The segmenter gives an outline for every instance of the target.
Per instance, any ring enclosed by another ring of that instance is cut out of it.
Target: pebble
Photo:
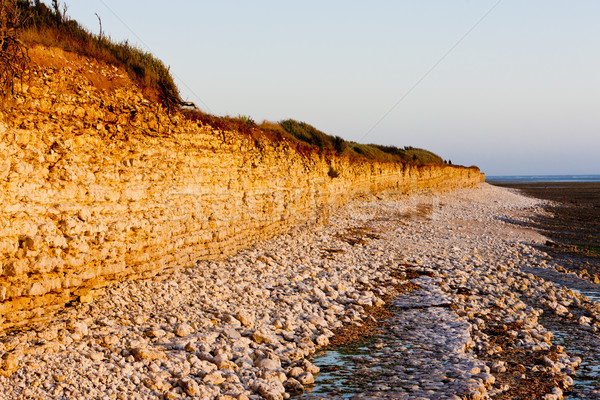
[[[360,324],[370,318],[364,308],[383,304],[382,300],[407,274],[405,265],[412,264],[421,275],[411,280],[421,288],[395,298],[391,305],[398,310],[389,329],[401,340],[374,347],[362,375],[369,376],[368,365],[381,366],[372,389],[363,389],[363,399],[394,394],[396,398],[477,399],[500,390],[494,376],[507,367],[500,363],[487,364],[475,356],[475,348],[501,353],[502,349],[491,346],[482,331],[487,321],[480,317],[493,308],[495,318],[506,325],[519,320],[524,326],[514,331],[515,339],[522,348],[550,348],[553,339],[539,322],[542,306],[584,328],[600,326],[600,306],[522,270],[522,266],[556,269],[549,257],[533,246],[546,240],[536,232],[511,228],[505,221],[526,221],[541,210],[539,201],[484,184],[478,188],[458,190],[447,194],[400,196],[392,194],[358,200],[333,212],[327,225],[303,225],[223,260],[191,262],[189,268],[173,271],[170,275],[108,286],[104,297],[70,307],[58,314],[53,324],[30,333],[18,332],[0,335],[0,351],[3,368],[17,370],[11,376],[0,376],[0,391],[6,399],[101,398],[178,399],[186,395],[209,399],[283,399],[312,386],[319,378],[320,368],[309,361],[317,349],[328,344],[334,330],[344,324]],[[539,367],[564,371],[577,365],[565,351],[557,362]],[[430,215],[416,212],[428,204]],[[525,302],[526,298],[535,300],[535,307]],[[41,340],[49,346],[39,351]]]
[[[184,337],[189,335],[194,331],[192,327],[189,325],[185,323],[176,326],[174,332],[176,336],[180,337]]]

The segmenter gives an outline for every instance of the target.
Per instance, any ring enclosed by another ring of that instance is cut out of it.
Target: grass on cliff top
[[[284,120],[277,123],[265,121],[259,125],[254,122],[251,117],[243,116],[232,117],[230,116],[220,117],[204,113],[198,110],[184,110],[183,114],[190,120],[204,124],[220,130],[236,131],[256,139],[265,136],[275,141],[286,141],[294,146],[299,151],[304,154],[309,153],[334,154],[340,156],[347,156],[353,159],[363,159],[387,162],[399,162],[416,165],[445,165],[444,159],[429,151],[409,146],[402,148],[372,144],[361,144],[345,140],[338,136],[329,135],[304,122],[300,122],[290,119]]]
[[[59,0],[52,0],[52,10],[38,0],[4,0],[13,9],[18,17],[13,24],[21,40],[28,45],[39,44],[48,47],[56,47],[125,68],[127,72],[149,98],[159,101],[170,111],[179,110],[182,103],[179,92],[167,67],[151,54],[127,43],[114,43],[102,33],[94,35],[66,15],[66,5],[61,12]],[[431,152],[419,148],[387,146],[371,144],[361,144],[345,140],[338,136],[331,136],[306,123],[288,119],[278,123],[266,122],[258,125],[249,117],[244,116],[232,117],[220,117],[204,113],[195,109],[181,111],[186,118],[220,130],[237,131],[254,139],[258,144],[258,137],[266,137],[275,142],[287,141],[303,154],[315,153],[344,156],[354,159],[363,159],[387,162],[399,162],[416,165],[441,165],[445,163],[440,157]]]
[[[127,42],[119,43],[114,43],[103,34],[97,35],[91,33],[66,15],[66,11],[61,11],[58,1],[53,1],[53,9],[38,1],[32,4],[28,1],[18,0],[16,4],[20,13],[21,25],[21,40],[28,45],[39,44],[49,47],[57,47],[64,50],[87,56],[118,66],[122,66],[148,97],[158,101],[169,110],[177,109],[181,101],[178,90],[168,69],[162,62],[151,54],[131,45]]]
[[[381,161],[392,161],[418,165],[444,164],[444,159],[431,152],[426,150],[408,146],[403,148],[372,144],[361,144],[354,142],[345,140],[338,136],[332,136],[325,133],[306,123],[289,119],[280,122],[279,124],[282,128],[296,139],[317,148],[322,152],[325,151],[334,152],[339,155],[346,155],[352,158],[363,158]]]

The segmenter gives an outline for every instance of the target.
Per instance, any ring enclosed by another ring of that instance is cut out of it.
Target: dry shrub
[[[17,0],[0,0],[0,100],[4,100],[9,96],[14,95],[14,78],[21,78],[27,64],[28,58],[26,46],[20,41],[19,36],[22,20],[22,16],[17,5]]]

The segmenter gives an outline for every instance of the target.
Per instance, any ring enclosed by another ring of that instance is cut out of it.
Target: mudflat
[[[543,247],[544,251],[548,252],[560,261],[566,268],[578,273],[589,274],[593,279],[596,275],[600,281],[600,182],[526,182],[522,183],[494,183],[495,186],[509,187],[516,189],[529,196],[552,201],[543,205],[547,213],[536,215],[529,225],[550,239]]]

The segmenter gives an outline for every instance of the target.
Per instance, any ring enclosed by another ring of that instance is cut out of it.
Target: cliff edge
[[[0,330],[16,328],[44,318],[73,301],[89,301],[111,281],[149,277],[205,259],[222,257],[301,223],[326,217],[329,208],[343,204],[358,194],[394,190],[404,192],[429,189],[444,190],[477,185],[484,178],[478,169],[446,165],[418,166],[399,163],[360,160],[325,154],[303,154],[285,141],[278,142],[266,138],[252,138],[237,132],[224,131],[168,113],[157,103],[147,100],[122,69],[58,49],[38,46],[30,50],[31,63],[13,105],[0,113],[0,254]]]

